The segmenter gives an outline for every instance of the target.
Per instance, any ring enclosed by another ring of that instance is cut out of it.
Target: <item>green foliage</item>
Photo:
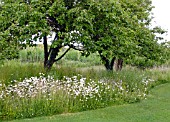
[[[144,67],[148,67],[165,62],[166,58],[163,54],[165,50],[163,46],[157,43],[158,39],[155,34],[156,33],[162,33],[166,32],[157,27],[153,29],[153,30],[148,27],[150,23],[151,19],[150,13],[152,8],[151,1],[125,1],[121,0],[123,1],[116,1],[112,2],[108,1],[102,1],[104,2],[101,6],[97,8],[93,7],[92,11],[94,12],[96,18],[94,19],[95,23],[93,26],[94,33],[93,33],[96,49],[100,54],[108,59],[112,59],[114,57],[120,58],[124,60],[124,61],[129,60],[133,63],[130,64],[143,68]],[[93,46],[90,50],[90,52],[92,48],[92,52],[94,50]],[[108,7],[103,7],[106,6]],[[99,18],[101,19],[96,19]]]
[[[84,55],[89,55],[90,53],[99,52],[101,57],[107,57],[103,59],[111,60],[113,57],[120,58],[127,60],[131,60],[132,64],[141,67],[145,67],[153,65],[156,62],[162,63],[164,58],[161,54],[165,50],[156,42],[162,37],[156,37],[155,33],[163,34],[165,32],[160,28],[156,27],[152,29],[149,28],[152,18],[150,14],[153,7],[150,0],[104,0],[100,1],[96,0],[79,1],[57,0],[48,0],[44,1],[40,0],[34,0],[27,2],[19,0],[3,0],[4,4],[1,4],[0,21],[0,40],[3,40],[3,44],[6,44],[6,42],[10,42],[9,46],[13,45],[15,47],[19,46],[21,42],[26,41],[30,46],[32,39],[32,35],[35,35],[33,40],[35,40],[51,33],[52,31],[56,33],[58,38],[53,42],[52,47],[61,47],[67,45],[73,48],[76,48],[71,45],[75,42],[82,43],[84,47]],[[3,58],[7,56],[7,54],[3,54]],[[2,50],[10,50],[6,48]],[[104,64],[106,62],[103,60]],[[142,63],[145,61],[147,63]],[[151,53],[147,52],[151,51]],[[2,57],[2,53],[0,56]]]
[[[16,45],[10,42],[6,42],[3,40],[1,40],[1,36],[0,34],[0,38],[1,42],[0,40],[0,61],[5,60],[3,59],[8,59],[8,60],[16,58],[20,57],[19,56],[19,50],[17,46],[16,48]]]

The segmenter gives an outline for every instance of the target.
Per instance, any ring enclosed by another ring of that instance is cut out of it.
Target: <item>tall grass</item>
[[[60,113],[81,111],[95,109],[112,105],[117,104],[132,103],[138,101],[145,98],[149,92],[150,87],[157,82],[149,78],[148,72],[129,67],[125,68],[120,72],[108,72],[102,69],[82,69],[72,68],[64,66],[64,67],[58,65],[49,72],[45,72],[41,63],[24,63],[14,60],[12,61],[7,61],[4,65],[0,67],[1,74],[0,75],[0,120],[6,120],[18,118],[25,118],[46,115],[60,114]]]
[[[85,67],[90,66],[101,65],[102,63],[100,59],[100,58],[97,53],[94,53],[90,55],[87,57],[81,55],[81,52],[74,50],[69,51],[65,56],[64,59],[68,65],[68,63],[74,65],[78,67]]]
[[[120,79],[119,81],[109,80],[104,78],[100,80],[94,80],[78,75],[70,77],[63,76],[63,78],[59,80],[54,78],[53,76],[49,76],[45,77],[45,75],[41,73],[39,77],[35,77],[27,78],[19,82],[17,80],[13,80],[11,84],[7,85],[0,83],[0,119],[5,120],[13,119],[18,118],[24,118],[37,116],[57,114],[61,113],[81,111],[95,109],[108,106],[110,105],[117,104],[130,103],[138,101],[141,99],[146,98],[147,93],[147,89],[150,83],[146,80],[142,81],[131,88],[130,84],[133,82],[126,83]]]
[[[0,120],[7,120],[19,118],[26,118],[46,115],[50,115],[71,112],[81,111],[95,109],[108,106],[117,104],[132,103],[139,101],[146,98],[149,92],[150,88],[161,83],[170,82],[170,69],[166,67],[167,68],[158,68],[152,69],[142,70],[132,67],[125,66],[122,71],[114,72],[116,71],[106,71],[103,66],[97,66],[101,63],[99,58],[96,53],[92,55],[87,59],[81,56],[80,52],[72,50],[67,54],[65,58],[52,67],[51,71],[45,71],[43,67],[43,63],[39,59],[41,58],[36,58],[37,52],[32,52],[27,58],[28,51],[35,48],[30,48],[27,50],[23,50],[22,54],[19,60],[5,61],[4,65],[0,65]],[[42,55],[38,55],[38,57],[42,57]],[[32,55],[32,59],[28,57]]]
[[[80,52],[76,50],[70,50],[61,60],[56,63],[58,64],[67,66],[82,67],[93,66],[97,65],[101,65],[101,61],[99,55],[95,53],[90,55],[91,56],[86,57],[81,55],[81,52]],[[20,51],[19,53],[19,57],[20,61],[25,62],[43,62],[44,60],[44,54],[43,47],[40,45],[39,45],[35,47],[27,47],[27,48]],[[65,50],[64,48],[60,50],[59,56],[63,54]]]
[[[168,66],[156,67],[152,69],[147,69],[146,71],[149,76],[157,81],[157,85],[165,83],[169,83],[170,81],[170,64],[169,66],[167,65]]]
[[[23,62],[43,62],[44,58],[44,54],[43,47],[40,45],[39,45],[35,47],[27,47],[27,48],[20,51],[19,54],[19,59]]]
[[[10,61],[5,61],[5,63],[4,64],[0,66],[0,81],[1,81],[6,84],[11,84],[9,83],[13,80],[18,80],[20,81],[24,79],[24,78],[28,78],[34,76],[38,76],[40,72],[45,73],[43,66],[43,64],[39,63],[23,63],[17,60],[12,60]]]

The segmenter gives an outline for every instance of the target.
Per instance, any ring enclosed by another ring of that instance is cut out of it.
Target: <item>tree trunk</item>
[[[123,63],[123,59],[117,59],[115,63],[115,70],[117,71],[121,71],[122,69]]]
[[[108,69],[108,71],[113,69],[111,67],[110,64],[110,63],[108,59],[105,59],[104,61],[104,65],[107,71]]]
[[[111,71],[113,70],[114,62],[116,58],[114,56],[111,60],[110,62],[108,59],[105,59],[106,64],[105,62],[105,64],[106,70]]]
[[[48,58],[48,47],[47,40],[47,36],[44,36],[43,38],[44,52],[44,68],[48,67],[46,65]]]
[[[111,60],[111,61],[104,56],[99,52],[101,58],[104,63],[104,65],[107,71],[112,71],[113,70],[114,62],[116,58],[114,56]]]
[[[60,45],[54,48],[51,48],[49,54],[49,59],[47,61],[45,67],[46,65],[45,69],[46,67],[49,71],[50,70],[55,61],[55,59],[59,52],[59,49],[63,46]]]
[[[55,61],[55,59],[59,52],[59,49],[63,46],[61,44],[54,48],[51,46],[48,52],[47,36],[45,36],[43,37],[44,43],[43,42],[44,46],[44,68],[48,70],[50,70]],[[54,43],[58,37],[58,34],[56,34],[54,39],[53,42]]]

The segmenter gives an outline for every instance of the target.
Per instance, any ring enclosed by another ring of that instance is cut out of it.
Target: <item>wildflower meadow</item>
[[[121,80],[117,81],[109,81],[105,79],[95,80],[90,79],[86,78],[79,74],[76,76],[69,77],[65,76],[59,80],[50,75],[46,76],[42,73],[40,73],[39,77],[34,77],[26,78],[22,81],[13,80],[10,85],[6,85],[0,82],[0,118],[4,120],[20,118],[25,118],[46,115],[50,115],[63,113],[70,112],[74,112],[88,110],[95,109],[108,106],[117,103],[117,104],[126,103],[130,103],[138,101],[147,97],[149,85],[154,81],[150,79],[143,79],[140,83],[136,84],[134,88],[129,87],[131,84],[126,83]]]
[[[119,105],[132,103],[139,102],[144,99],[147,99],[151,89],[157,85],[170,81],[170,73],[168,68],[154,69],[149,69],[143,70],[133,67],[125,65],[122,71],[106,71],[99,63],[98,64],[91,63],[92,59],[99,61],[97,55],[94,54],[92,58],[86,59],[84,62],[84,58],[79,58],[82,60],[72,60],[69,58],[63,59],[54,66],[51,70],[47,72],[42,68],[43,62],[39,61],[29,62],[23,58],[17,60],[7,61],[0,65],[0,120],[9,120],[42,116],[54,115],[58,114],[84,111],[97,109],[115,105]],[[73,54],[77,54],[70,52],[69,57]]]

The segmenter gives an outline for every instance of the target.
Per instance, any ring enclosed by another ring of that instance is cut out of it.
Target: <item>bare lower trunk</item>
[[[44,36],[43,38],[44,52],[44,67],[46,67],[47,59],[48,61],[48,47],[47,40],[47,36]]]
[[[111,61],[107,60],[109,59],[105,60],[105,64],[106,70],[111,71],[113,70],[114,62],[116,58],[114,56]]]
[[[46,69],[50,70],[52,66],[54,63],[55,61],[56,63],[56,59],[55,59],[59,52],[59,49],[63,46],[58,46],[55,48],[51,48],[50,51],[49,58],[46,62],[45,67]]]
[[[122,69],[123,63],[123,59],[117,59],[115,62],[115,70],[117,71],[121,71]]]
[[[47,36],[45,36],[43,37],[44,43],[43,42],[44,46],[44,68],[48,70],[50,70],[55,61],[55,59],[59,52],[59,50],[62,46],[60,43],[58,46],[54,47],[51,46],[48,52]],[[56,33],[54,40],[53,39],[53,43],[57,40],[58,36]]]
[[[103,62],[106,69],[106,70],[111,71],[113,70],[114,62],[116,58],[114,56],[111,60],[111,61],[107,58],[100,53],[102,52],[99,52],[101,58]]]

